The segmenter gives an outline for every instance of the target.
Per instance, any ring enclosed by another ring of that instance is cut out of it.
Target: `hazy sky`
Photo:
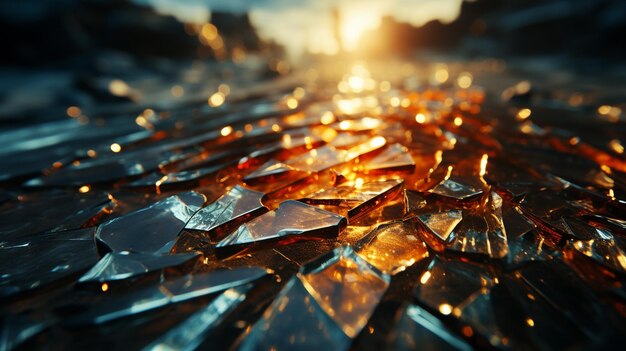
[[[341,21],[340,29],[342,41],[345,49],[350,50],[354,49],[364,31],[378,27],[382,16],[388,15],[394,17],[397,21],[409,23],[418,26],[435,19],[445,22],[450,22],[458,16],[462,0],[279,0],[134,0],[138,3],[151,4],[160,12],[173,15],[186,22],[204,22],[210,15],[211,11],[223,11],[239,13],[249,12],[252,23],[257,29],[261,37],[273,40],[285,46],[291,56],[295,57],[305,51],[331,54],[337,52],[341,44],[336,42],[333,32],[332,9],[339,9]]]

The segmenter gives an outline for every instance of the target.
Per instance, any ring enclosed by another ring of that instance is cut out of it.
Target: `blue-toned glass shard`
[[[107,250],[115,252],[127,251],[138,252],[157,252],[176,239],[178,235],[192,216],[201,208],[205,200],[204,196],[196,192],[188,192],[171,196],[150,206],[109,221],[102,224],[97,228],[96,235],[97,242]]]
[[[149,253],[112,252],[106,254],[100,261],[79,279],[79,283],[96,282],[102,283],[126,279],[157,271],[161,271],[167,268],[173,268],[182,266],[191,263],[199,258],[200,254],[196,253],[168,255]]]
[[[231,232],[243,223],[267,212],[268,210],[262,203],[263,193],[247,189],[241,186],[237,185],[217,200],[203,208],[194,215],[185,226],[185,229],[197,230],[206,232],[213,237],[218,239],[222,239],[224,235]]]

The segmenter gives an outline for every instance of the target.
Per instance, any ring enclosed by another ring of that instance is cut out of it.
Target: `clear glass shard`
[[[271,211],[240,226],[238,230],[232,233],[216,245],[216,250],[220,253],[228,255],[233,254],[244,249],[252,244],[257,244],[267,242],[289,243],[293,241],[324,237],[336,237],[346,226],[346,219],[336,214],[297,201],[289,200],[281,203],[276,211]]]
[[[489,202],[482,208],[476,211],[472,211],[463,215],[463,219],[455,231],[455,240],[446,248],[450,250],[470,254],[486,255],[491,258],[501,258],[506,256],[508,252],[508,245],[506,231],[502,221],[502,198],[493,191],[489,198]]]
[[[483,290],[493,286],[494,282],[491,274],[480,266],[459,261],[446,260],[442,258],[435,257],[420,277],[414,293],[415,297],[424,304],[434,310],[439,312],[444,315],[452,314],[457,315],[461,311],[455,309],[462,305],[475,294],[479,293]]]
[[[460,337],[451,332],[440,320],[422,308],[416,305],[408,305],[400,314],[388,341],[387,344],[389,350],[415,350],[424,347],[434,350],[450,350],[469,351],[474,349]]]
[[[418,219],[425,231],[422,232],[424,237],[432,248],[438,251],[442,251],[445,244],[451,242],[455,237],[452,233],[463,218],[462,210],[452,210],[443,212],[422,214],[417,216]]]
[[[364,167],[366,172],[373,174],[391,172],[413,172],[415,168],[415,163],[407,148],[397,143],[391,145],[379,154],[366,163]]]
[[[167,268],[172,268],[182,266],[198,259],[201,255],[197,253],[170,255],[165,255],[148,253],[115,252],[117,253],[107,253],[101,260],[79,279],[80,283],[96,282],[101,283],[127,279],[148,273],[157,271],[161,271]]]
[[[7,296],[46,285],[60,279],[68,277],[86,270],[98,262],[99,258],[94,241],[94,228],[88,228],[71,231],[41,234],[21,239],[8,240],[0,242],[0,266],[4,267],[0,279],[0,296]],[[17,259],[20,264],[15,264]]]
[[[449,177],[430,190],[431,193],[444,197],[459,200],[463,200],[471,198],[480,195],[483,191],[475,188],[469,185],[462,184],[462,181],[453,177]]]
[[[176,239],[178,235],[192,216],[201,208],[205,200],[203,195],[192,191],[171,196],[150,206],[103,223],[97,228],[96,239],[105,249],[115,252],[127,251],[136,252],[157,252],[169,243]]]
[[[249,286],[245,285],[243,286],[231,288],[223,292],[207,305],[173,328],[142,350],[146,351],[181,350],[195,350],[205,339],[207,335],[218,325],[245,299]]]
[[[247,189],[238,185],[214,202],[203,208],[194,215],[185,226],[185,229],[204,231],[214,239],[222,239],[224,235],[231,232],[244,222],[257,217],[269,211],[262,203],[263,193]]]
[[[597,233],[593,239],[585,240],[569,240],[566,246],[566,250],[573,250],[612,270],[622,273],[626,273],[626,254],[623,248],[618,245],[612,233],[607,230],[598,228],[591,228]]]
[[[189,275],[171,280],[133,292],[122,295],[118,295],[93,306],[85,312],[67,321],[71,325],[100,324],[163,307],[173,303],[177,303],[223,291],[232,288],[252,283],[268,275],[265,269],[257,267],[248,267],[229,270],[221,270],[208,273]]]
[[[393,275],[404,270],[428,256],[428,250],[424,242],[419,238],[417,225],[413,219],[391,222],[380,225],[365,236],[355,244],[355,249],[361,257],[380,270]]]
[[[356,254],[350,246],[342,246],[303,266],[298,274],[290,280],[261,318],[252,328],[240,346],[239,350],[267,350],[273,347],[278,349],[319,350],[324,349],[347,350],[352,340],[365,326],[389,284],[389,276],[380,272]]]
[[[399,179],[391,179],[389,180],[377,181],[360,184],[357,182],[349,182],[336,187],[325,189],[309,195],[300,201],[314,205],[327,205],[329,210],[340,214],[346,216],[350,219],[354,219],[365,213],[370,211],[379,206],[385,204],[387,200],[398,195],[403,190],[403,180]]]

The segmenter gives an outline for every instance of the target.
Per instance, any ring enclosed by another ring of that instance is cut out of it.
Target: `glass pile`
[[[622,146],[625,122],[617,106],[566,105],[555,94],[538,94],[521,82],[504,89],[454,83],[454,75],[490,82],[496,72],[489,62],[475,65],[472,75],[450,65],[442,80],[441,67],[406,66],[396,72],[360,64],[317,68],[269,81],[251,80],[249,90],[229,96],[216,107],[189,98],[160,111],[124,106],[100,122],[74,125],[74,120],[1,132],[9,141],[0,152],[7,161],[0,171],[0,289],[2,316],[0,349],[60,348],[187,349],[204,348],[249,350],[450,349],[499,348],[503,349],[608,348],[626,340],[626,163]],[[21,168],[18,159],[37,160]]]

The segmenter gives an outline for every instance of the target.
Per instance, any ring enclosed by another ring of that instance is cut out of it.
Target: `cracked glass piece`
[[[149,253],[109,252],[94,266],[79,279],[79,283],[93,282],[97,282],[101,283],[127,279],[148,273],[181,266],[196,260],[201,256],[197,253],[170,255],[164,255]]]
[[[460,261],[447,260],[436,256],[430,263],[425,271],[420,276],[418,285],[416,286],[414,294],[417,299],[433,310],[439,311],[442,315],[448,315],[452,313],[457,316],[460,311],[458,307],[466,303],[473,295],[491,287],[494,283],[492,275],[483,268],[477,265]]]
[[[313,205],[326,205],[325,209],[338,213],[352,219],[371,211],[376,208],[387,203],[388,200],[396,196],[402,191],[404,182],[400,179],[387,180],[363,183],[353,182],[349,182],[336,187],[325,189],[309,195],[300,201]]]
[[[431,193],[444,197],[459,200],[465,200],[479,195],[484,192],[469,185],[464,184],[461,180],[457,179],[454,177],[449,177],[430,190]]]
[[[297,275],[291,278],[262,316],[252,327],[240,346],[240,350],[296,349],[301,350],[347,350],[353,340],[366,325],[373,312],[387,288],[390,280],[389,276],[377,270],[356,254],[350,246],[344,246],[335,249],[302,267]]]
[[[207,305],[170,330],[142,350],[146,351],[181,350],[195,350],[202,343],[215,327],[225,320],[229,315],[245,298],[250,286],[244,284],[243,286],[231,288],[223,292]]]
[[[591,234],[595,235],[587,240],[568,240],[566,247],[566,251],[573,250],[616,272],[626,273],[626,254],[622,247],[617,243],[615,238],[612,233],[607,230],[593,227],[587,226]],[[581,223],[581,226],[586,225]]]
[[[0,242],[0,264],[3,268],[0,278],[0,296],[8,296],[19,292],[36,288],[84,271],[92,267],[99,259],[94,240],[94,228],[87,228],[71,231],[41,234],[20,239],[9,240]],[[17,259],[20,264],[15,264]]]
[[[274,160],[269,161],[258,169],[245,177],[244,181],[248,182],[270,177],[286,176],[291,172],[296,172],[307,173],[318,172],[331,167],[335,166],[344,162],[347,151],[339,150],[329,146],[323,146],[316,149],[314,149],[292,158],[285,162],[281,162]]]
[[[162,283],[122,295],[116,295],[95,305],[91,306],[87,311],[67,321],[72,325],[95,324],[100,324],[152,310],[173,304],[205,296],[254,282],[268,275],[266,270],[259,267],[244,267],[230,270],[221,270],[200,274],[189,275],[166,281]]]
[[[61,231],[78,229],[94,217],[104,212],[110,201],[106,193],[94,192],[83,194],[75,192],[65,192],[53,191],[53,192],[19,195],[19,201],[13,207],[9,207],[0,214],[0,237],[4,240],[15,239],[46,231]],[[50,204],[63,204],[63,206],[56,206]]]
[[[446,248],[450,250],[470,254],[485,255],[492,258],[501,258],[507,255],[508,251],[508,245],[505,227],[502,222],[502,198],[494,192],[492,192],[486,205],[477,212],[465,213],[462,220],[455,230],[455,240]]]
[[[297,201],[289,200],[281,203],[276,211],[271,211],[244,224],[216,245],[216,250],[228,255],[244,249],[249,245],[266,242],[289,243],[296,241],[324,237],[336,237],[346,226],[346,219],[336,214]]]
[[[213,238],[222,239],[224,235],[231,232],[243,223],[259,216],[269,211],[262,203],[263,193],[247,189],[241,186],[237,185],[217,200],[198,211],[189,221],[186,225],[185,229],[205,231]]]
[[[111,220],[98,226],[96,233],[96,238],[99,244],[104,246],[108,250],[115,252],[125,251],[138,252],[157,252],[173,242],[189,220],[202,206],[205,200],[203,195],[192,191],[171,196],[150,206]]]
[[[366,163],[364,167],[366,173],[376,174],[390,172],[405,172],[412,173],[415,169],[415,163],[407,148],[400,144],[396,143],[391,145],[379,154]]]
[[[355,244],[355,249],[361,257],[380,270],[393,275],[404,270],[408,267],[429,256],[426,244],[419,238],[417,224],[411,219],[407,220],[390,222],[380,225],[365,236]]]
[[[446,244],[448,244],[454,240],[455,236],[453,233],[458,224],[462,221],[463,217],[462,211],[458,210],[452,210],[443,212],[422,214],[417,216],[418,219],[425,231],[421,232],[428,243],[430,247],[438,251],[443,251]]]
[[[434,350],[452,350],[469,351],[474,349],[460,337],[451,332],[440,320],[422,308],[416,305],[408,305],[401,313],[396,323],[387,343],[387,350],[414,350],[422,348],[426,348]]]

